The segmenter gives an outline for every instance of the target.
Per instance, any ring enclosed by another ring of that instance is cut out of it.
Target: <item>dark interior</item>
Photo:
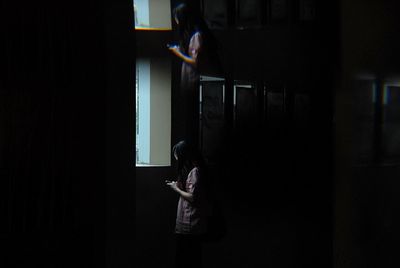
[[[400,55],[398,3],[390,0],[308,1],[316,11],[310,20],[298,17],[301,0],[287,0],[287,15],[272,16],[266,7],[273,1],[259,1],[262,11],[255,26],[241,18],[240,1],[227,1],[227,26],[213,31],[221,46],[225,85],[224,126],[211,134],[203,132],[202,148],[207,157],[227,224],[227,234],[221,241],[204,246],[204,267],[398,267],[400,263],[396,255],[399,248],[399,171],[400,157],[398,131],[400,127],[399,115]],[[4,248],[1,260],[4,267],[173,267],[174,243],[173,233],[177,196],[164,186],[164,178],[174,176],[176,167],[135,167],[135,57],[143,55],[170,57],[164,45],[174,37],[171,32],[153,33],[133,30],[132,1],[88,1],[67,1],[61,5],[51,2],[28,2],[21,7],[18,3],[2,3],[0,28],[4,38],[0,45],[1,60],[0,99],[0,179],[1,203],[0,240]],[[178,111],[179,97],[173,89],[179,82],[179,62],[172,58],[172,144],[182,138],[181,116]],[[234,86],[241,83],[252,84],[253,90],[236,89],[236,106],[233,105]],[[192,0],[191,4],[201,9],[206,1]],[[242,1],[250,6],[258,1]],[[204,88],[212,89],[213,84],[204,84]]]

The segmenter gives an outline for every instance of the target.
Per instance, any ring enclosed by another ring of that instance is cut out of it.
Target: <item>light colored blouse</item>
[[[182,63],[181,74],[181,84],[184,89],[192,89],[198,84],[200,77],[198,66],[194,66],[188,63],[184,62]],[[203,40],[200,32],[195,32],[191,38],[189,43],[188,50],[188,55],[196,61],[197,61],[200,51],[201,53]]]
[[[206,232],[207,224],[207,220],[208,210],[207,201],[205,197],[204,192],[202,188],[199,183],[200,177],[199,169],[195,166],[189,173],[186,182],[185,189],[181,189],[193,195],[194,202],[190,202],[182,197],[179,198],[177,209],[177,214],[175,232],[182,234],[201,234]]]

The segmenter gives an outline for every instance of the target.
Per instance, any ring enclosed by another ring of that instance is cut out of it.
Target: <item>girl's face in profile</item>
[[[179,25],[179,21],[177,17],[175,15],[174,19],[177,25]]]
[[[174,156],[175,160],[178,160],[178,156],[177,156],[176,152],[174,152]]]

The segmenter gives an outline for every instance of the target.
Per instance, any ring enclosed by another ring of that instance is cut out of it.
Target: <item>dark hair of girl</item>
[[[187,54],[187,49],[191,38],[193,34],[197,31],[201,32],[204,37],[205,42],[206,46],[206,49],[217,50],[217,42],[200,13],[196,11],[191,7],[185,3],[181,3],[176,6],[173,10],[173,17],[178,19],[178,31],[180,39],[180,46]]]
[[[189,173],[194,167],[198,167],[204,183],[205,177],[205,167],[203,159],[199,151],[190,144],[183,140],[173,146],[173,154],[177,156],[178,160],[177,168],[178,176],[178,181],[181,183],[182,187],[185,187],[186,178]]]

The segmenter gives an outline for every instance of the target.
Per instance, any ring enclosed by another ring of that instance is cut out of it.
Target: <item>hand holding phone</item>
[[[173,44],[167,44],[167,48],[171,49],[178,48],[179,48],[179,45]]]

